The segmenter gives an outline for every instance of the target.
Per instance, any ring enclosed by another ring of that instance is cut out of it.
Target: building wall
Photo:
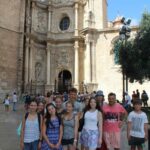
[[[21,0],[6,0],[4,1],[0,1],[0,27],[0,74],[0,97],[4,97],[5,94],[13,92],[14,90],[17,91],[18,81],[18,79],[21,80],[22,74],[17,73],[18,70],[22,71],[20,68],[22,64],[22,54],[19,52],[21,48],[22,50],[23,44],[20,45],[20,42],[22,42],[22,34],[21,30],[23,29],[21,25],[20,27],[20,23],[24,23],[22,22],[24,21],[20,20],[20,16],[22,16],[22,12],[25,9],[22,9],[23,6]],[[20,62],[19,67],[18,64],[18,58]]]
[[[106,95],[106,99],[107,101],[107,96],[109,92],[115,92],[117,95],[117,97],[120,101],[122,98],[122,74],[119,68],[120,68],[120,66],[115,64],[114,61],[114,55],[112,51],[113,46],[112,42],[114,38],[118,36],[118,31],[117,29],[112,30],[108,29],[100,33],[99,38],[97,43],[96,52],[96,62],[97,74],[98,90],[103,90],[105,95]],[[149,94],[150,92],[150,85],[148,81],[147,81],[141,85],[137,82],[128,84],[128,92],[131,96],[132,95],[132,91],[134,91],[138,88],[141,93],[143,92],[141,91],[145,89]],[[135,35],[135,31],[132,31],[132,35]]]

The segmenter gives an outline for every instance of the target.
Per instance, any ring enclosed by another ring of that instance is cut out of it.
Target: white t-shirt
[[[17,95],[14,94],[13,97],[13,102],[17,102]]]
[[[9,105],[10,103],[8,98],[6,99],[5,100],[5,105]]]
[[[130,114],[129,112],[128,121],[131,122],[131,126],[130,135],[136,137],[144,138],[145,137],[144,126],[145,123],[148,123],[148,120],[146,114],[144,112],[138,113],[137,113],[134,111],[133,110]]]

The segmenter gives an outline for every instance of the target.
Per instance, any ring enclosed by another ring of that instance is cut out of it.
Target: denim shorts
[[[39,140],[34,141],[29,143],[24,143],[24,150],[37,150],[38,148]]]
[[[143,138],[135,137],[131,136],[130,140],[128,142],[130,146],[141,146],[145,141],[145,139]]]

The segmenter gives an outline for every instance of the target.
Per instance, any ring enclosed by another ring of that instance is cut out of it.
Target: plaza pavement
[[[16,129],[20,122],[23,114],[24,112],[23,104],[18,104],[17,108],[19,109],[15,112],[12,111],[12,105],[10,111],[11,112],[5,112],[4,109],[4,105],[2,104],[0,104],[0,150],[19,150],[19,138],[16,133]],[[125,124],[122,128],[121,139],[121,150],[129,150],[129,147],[127,142],[126,133],[126,126]],[[148,150],[148,146],[147,141],[144,148],[144,150]]]

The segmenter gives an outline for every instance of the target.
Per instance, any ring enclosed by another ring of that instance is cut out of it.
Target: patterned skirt
[[[97,130],[91,130],[87,129],[89,130],[83,128],[80,136],[80,142],[84,147],[93,148],[91,149],[96,149],[96,148],[101,146],[98,144],[99,136],[99,131]]]

